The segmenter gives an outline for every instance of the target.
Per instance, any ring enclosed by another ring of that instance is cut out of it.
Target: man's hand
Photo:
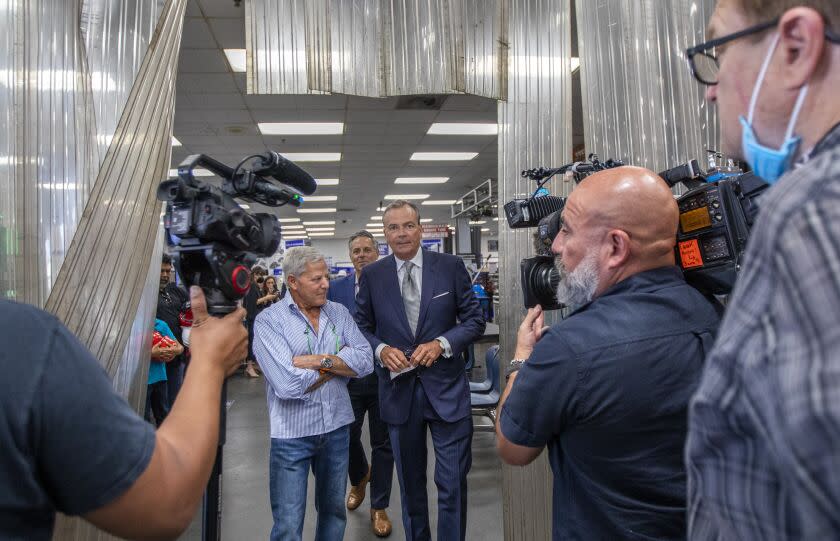
[[[435,339],[435,340],[419,345],[412,354],[410,360],[412,365],[429,367],[442,355],[443,349],[439,341]]]
[[[391,372],[398,372],[410,367],[411,365],[403,353],[403,352],[396,348],[389,346],[385,346],[380,353],[380,358],[383,365]]]
[[[516,348],[514,358],[519,359],[525,359],[529,358],[536,343],[547,328],[544,324],[544,314],[540,304],[529,310],[521,324],[518,331]]]
[[[292,358],[293,366],[303,369],[309,369],[320,370],[321,366],[321,361],[326,355],[309,354],[307,355],[299,355]]]
[[[241,307],[222,318],[209,317],[203,292],[198,286],[191,286],[190,291],[191,303],[194,319],[191,332],[192,363],[199,363],[217,367],[223,371],[226,376],[232,375],[237,369],[240,363],[247,355],[248,333],[242,322],[246,314],[245,309]]]
[[[151,355],[152,360],[159,362],[169,362],[183,351],[182,346],[180,349],[175,346],[166,347],[159,344],[152,346]]]

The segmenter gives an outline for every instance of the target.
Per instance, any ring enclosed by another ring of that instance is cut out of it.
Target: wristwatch
[[[509,364],[509,367],[505,375],[505,379],[508,380],[513,373],[519,370],[526,361],[525,359],[512,359]]]
[[[333,363],[332,359],[328,357],[325,357],[321,359],[320,365],[322,369],[330,369],[333,367]]]

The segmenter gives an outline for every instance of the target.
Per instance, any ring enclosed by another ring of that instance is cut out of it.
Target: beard
[[[556,257],[555,262],[560,278],[556,291],[557,301],[565,305],[577,307],[588,303],[592,301],[598,286],[599,278],[596,258],[597,254],[594,250],[585,255],[583,259],[573,271],[568,271],[560,258]]]

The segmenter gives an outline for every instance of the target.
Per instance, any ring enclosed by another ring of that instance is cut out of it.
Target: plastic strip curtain
[[[506,0],[424,0],[408,2],[397,0],[247,0],[246,5],[246,41],[248,60],[248,93],[264,94],[339,93],[372,97],[399,95],[469,93],[499,99],[506,99]]]
[[[156,200],[156,189],[160,180],[166,176],[170,157],[177,63],[186,0],[169,0],[161,15],[157,29],[144,59],[79,225],[46,307],[60,318],[89,348],[110,374],[114,374],[120,362],[140,301],[142,291],[137,285],[145,283],[159,228],[161,204]],[[108,286],[104,287],[102,276],[108,276]],[[91,264],[97,271],[87,272]]]
[[[571,45],[570,0],[518,0],[510,3],[509,22],[510,40],[508,78],[508,101],[498,103],[499,145],[499,216],[504,216],[502,205],[514,197],[530,195],[535,189],[534,183],[519,176],[522,170],[540,166],[557,166],[570,162],[572,151],[571,108]],[[549,539],[551,535],[551,478],[544,453],[537,462],[526,468],[503,467],[505,539],[526,540]],[[500,245],[499,282],[511,285],[500,292],[500,342],[502,359],[513,358],[515,339],[523,311],[523,300],[519,276],[520,260],[533,255],[532,229],[510,230],[501,218],[499,224]],[[548,186],[553,195],[566,195],[572,187],[555,178]],[[558,319],[559,313],[548,313],[547,323]]]
[[[587,0],[577,2],[577,8],[585,139],[587,152],[597,152],[602,159],[614,157],[658,172],[696,158],[704,164],[707,148],[716,149],[718,135],[715,111],[703,101],[702,90],[691,76],[684,53],[684,49],[703,40],[705,26],[714,6],[714,0]]]
[[[30,0],[0,3],[0,111],[4,118],[0,130],[0,297],[42,306],[63,261],[94,179],[98,162],[95,148],[91,93],[85,74],[84,50],[78,31],[79,1]]]

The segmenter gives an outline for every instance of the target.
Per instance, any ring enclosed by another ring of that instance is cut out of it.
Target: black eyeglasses
[[[743,37],[759,33],[767,30],[778,25],[779,19],[778,17],[773,20],[758,24],[728,35],[697,45],[686,50],[686,54],[694,77],[703,85],[715,85],[719,83],[717,79],[719,68],[718,59],[710,50]],[[825,38],[830,42],[840,45],[840,36],[826,29]]]

